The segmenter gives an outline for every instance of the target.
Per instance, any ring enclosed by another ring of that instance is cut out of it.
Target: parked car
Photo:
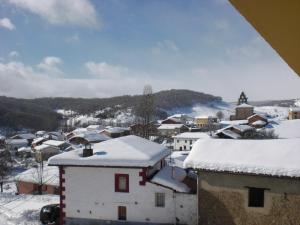
[[[52,224],[59,225],[59,219],[60,209],[59,204],[52,204],[42,207],[42,208],[40,212],[40,220],[42,224]]]

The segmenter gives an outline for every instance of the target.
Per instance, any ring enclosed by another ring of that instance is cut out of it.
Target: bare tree
[[[145,87],[144,85],[143,95],[139,104],[137,108],[136,113],[139,119],[141,125],[142,132],[142,136],[145,138],[149,138],[150,134],[150,131],[151,127],[150,123],[154,116],[155,108],[154,103],[154,99],[151,85],[146,85]]]
[[[268,130],[262,129],[264,130],[258,130],[254,129],[243,133],[242,138],[243,139],[277,139],[278,137],[279,136],[275,134],[274,130]]]
[[[224,113],[222,111],[218,111],[216,114],[216,117],[220,120],[222,120],[224,117]]]
[[[9,173],[11,169],[11,160],[9,151],[5,150],[1,150],[0,153],[0,184],[1,194],[3,191],[3,183],[5,178]]]

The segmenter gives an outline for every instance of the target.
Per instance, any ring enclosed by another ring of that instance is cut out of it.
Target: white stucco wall
[[[147,182],[145,186],[140,186],[138,182],[142,179],[139,175],[141,169],[113,168],[87,167],[65,167],[65,191],[66,217],[98,219],[105,220],[118,220],[118,206],[126,206],[127,210],[127,221],[138,222],[167,223],[174,223],[176,216],[181,220],[190,220],[190,215],[187,215],[191,209],[189,205],[191,204],[190,199],[179,196],[169,189]],[[115,192],[115,173],[129,174],[129,193],[121,193]],[[165,207],[155,207],[155,192],[161,192],[165,193]],[[180,205],[187,205],[181,209]]]
[[[195,143],[199,138],[174,138],[174,150],[180,150],[180,147],[182,148],[181,150],[191,150],[191,145]],[[186,146],[186,149],[183,147]],[[192,143],[189,142],[192,141]]]

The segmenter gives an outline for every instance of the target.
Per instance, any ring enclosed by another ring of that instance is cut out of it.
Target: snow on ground
[[[256,113],[261,114],[265,114],[270,117],[282,119],[286,119],[288,115],[289,108],[288,107],[272,106],[261,106],[259,107],[255,107],[254,110]]]
[[[0,193],[0,224],[6,225],[36,225],[41,224],[39,220],[39,213],[41,208],[45,205],[50,204],[59,203],[59,195],[30,195],[28,194],[16,195],[12,193]]]
[[[58,109],[57,111],[56,109],[56,112],[64,116],[72,116],[77,114],[75,111],[62,109]]]
[[[273,123],[272,123],[270,128],[274,130],[275,134],[277,134],[279,138],[300,138],[300,119],[296,119],[294,120],[283,120],[281,121],[279,120]]]
[[[22,173],[25,168],[20,166],[15,165],[10,176],[6,180],[3,186],[3,193],[0,193],[0,225],[40,225],[39,217],[40,209],[44,206],[50,204],[59,204],[59,195],[36,195],[24,194],[16,195],[17,189],[15,181],[15,177]]]
[[[72,118],[70,118],[67,120],[67,124],[70,126],[82,126],[90,124],[96,124],[100,122],[100,119],[98,118],[96,118],[90,115],[79,115]]]

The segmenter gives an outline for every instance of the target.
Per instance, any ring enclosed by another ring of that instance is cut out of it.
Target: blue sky
[[[243,89],[247,93],[250,100],[300,98],[300,80],[288,66],[235,9],[225,0],[159,0],[105,0],[101,1],[83,0],[49,0],[45,1],[35,0],[0,0],[0,95],[30,98],[50,96],[85,97],[106,97],[125,94],[141,94],[144,84],[151,84],[155,91],[174,88],[190,89],[221,96],[226,100],[235,100]]]

